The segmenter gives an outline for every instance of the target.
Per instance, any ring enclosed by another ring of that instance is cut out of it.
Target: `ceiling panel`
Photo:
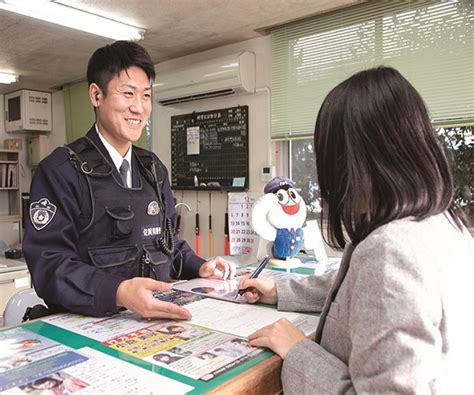
[[[133,0],[61,0],[59,2],[146,29],[145,38],[140,43],[149,51],[154,63],[257,37],[265,33],[266,28],[360,2],[359,0]],[[95,49],[113,41],[108,39],[0,10],[0,71],[16,73],[20,75],[20,82],[9,85],[0,84],[0,94],[22,88],[42,89],[49,90],[57,88],[66,83],[84,79],[88,59]]]

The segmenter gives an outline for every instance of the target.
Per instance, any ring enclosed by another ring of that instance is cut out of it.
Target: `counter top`
[[[15,271],[23,270],[27,270],[27,266],[25,261],[24,258],[18,259],[7,259],[3,256],[0,256],[0,273],[5,273]]]

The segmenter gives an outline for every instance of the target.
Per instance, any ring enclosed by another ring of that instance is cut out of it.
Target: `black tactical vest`
[[[90,139],[84,137],[68,145],[71,161],[77,170],[84,175],[89,189],[92,208],[89,222],[81,229],[77,249],[82,261],[125,279],[136,277],[150,277],[163,281],[169,280],[171,268],[173,249],[171,221],[166,219],[166,206],[161,193],[161,184],[163,180],[163,165],[148,151],[133,146],[132,160],[138,160],[140,175],[140,185],[130,188],[124,187],[113,164],[103,154]]]

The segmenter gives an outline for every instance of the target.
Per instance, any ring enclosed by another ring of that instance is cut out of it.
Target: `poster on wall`
[[[243,255],[245,254],[256,255],[259,242],[259,237],[253,230],[251,224],[251,213],[254,202],[262,195],[260,193],[244,192],[236,192],[234,193],[228,193],[228,206],[229,228],[229,233],[230,255]]]

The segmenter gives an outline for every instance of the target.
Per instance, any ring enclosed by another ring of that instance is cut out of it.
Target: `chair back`
[[[3,317],[4,319],[4,326],[10,326],[20,324],[25,313],[27,308],[39,304],[45,305],[45,302],[38,296],[33,288],[28,288],[17,292],[10,298],[6,305]]]

